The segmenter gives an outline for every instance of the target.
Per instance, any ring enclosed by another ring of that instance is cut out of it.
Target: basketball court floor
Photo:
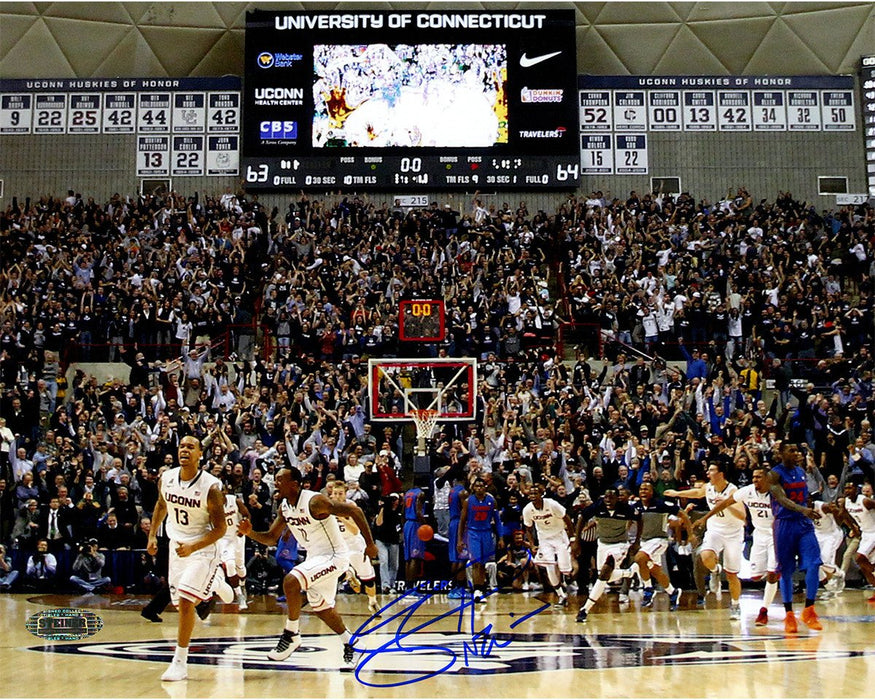
[[[872,697],[875,679],[875,606],[865,601],[870,592],[846,590],[840,597],[818,604],[824,630],[810,633],[800,621],[799,635],[785,636],[781,606],[771,606],[772,621],[766,628],[753,625],[761,593],[744,591],[741,621],[729,620],[727,593],[718,601],[709,593],[707,610],[695,611],[693,594],[685,593],[680,611],[671,614],[665,595],[658,594],[653,609],[640,609],[640,593],[632,592],[630,605],[619,608],[617,594],[606,595],[585,625],[575,623],[576,599],[565,610],[551,608],[551,596],[532,593],[495,594],[483,605],[449,599],[441,593],[416,598],[382,595],[383,619],[371,620],[364,595],[338,595],[338,606],[351,630],[362,629],[356,645],[369,650],[357,671],[341,670],[341,644],[306,608],[302,617],[303,647],[285,662],[269,662],[265,656],[283,627],[284,609],[272,596],[255,597],[245,613],[220,603],[208,626],[198,621],[190,649],[188,681],[164,684],[158,679],[172,656],[177,617],[169,608],[161,623],[149,623],[138,614],[147,599],[128,596],[0,595],[0,612],[4,633],[0,646],[0,697],[104,698],[109,697],[389,698],[716,697]],[[36,614],[64,608],[84,609],[100,617],[102,629],[78,641],[45,641],[27,631],[26,622]]]

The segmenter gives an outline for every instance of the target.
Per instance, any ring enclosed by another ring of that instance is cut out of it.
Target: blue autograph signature
[[[406,630],[415,612],[433,596],[424,593],[418,588],[395,599],[360,625],[352,635],[351,644],[362,656],[355,670],[356,679],[365,686],[376,687],[396,687],[423,681],[446,672],[457,663],[458,652],[447,646],[418,644],[408,638],[438,622],[458,615],[457,632],[462,634],[464,625],[472,636],[462,644],[463,665],[468,668],[470,659],[490,657],[494,649],[508,647],[513,639],[499,639],[494,636],[492,623],[478,630],[475,621],[475,602],[472,595],[461,598],[459,605]],[[381,654],[394,653],[414,653],[427,651],[432,659],[438,656],[446,658],[446,664],[437,670],[419,672],[411,669],[413,677],[398,682],[378,683],[362,679],[361,673],[368,670],[367,665]],[[360,648],[358,642],[397,620],[399,624],[393,637],[381,646],[371,649]],[[510,625],[511,629],[549,608],[550,604],[544,605],[518,618]],[[386,618],[371,626],[381,615],[388,614]],[[483,594],[488,596],[498,591],[494,589]]]

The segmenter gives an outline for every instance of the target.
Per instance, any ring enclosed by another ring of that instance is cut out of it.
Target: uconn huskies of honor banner
[[[138,176],[197,175],[239,175],[239,135],[241,127],[241,80],[233,75],[219,78],[178,78],[0,79],[0,134],[78,135],[83,134],[134,135],[137,153],[136,172]],[[219,139],[208,138],[213,134],[227,136]],[[158,138],[166,135],[172,135],[174,139]]]
[[[649,171],[647,134],[683,131],[693,133],[807,132],[818,131],[836,133],[856,130],[856,120],[853,77],[848,76],[603,76],[583,75],[578,78],[579,126],[581,165],[585,174],[645,174]],[[606,135],[614,142],[612,158],[608,160],[602,144]],[[593,133],[597,137],[593,140],[584,137]]]
[[[852,131],[857,129],[853,78],[849,76],[586,76],[579,77],[578,85],[581,108],[581,130],[648,131],[680,130],[689,131]],[[599,105],[593,101],[602,95],[606,106],[609,95],[613,106],[614,125],[610,125],[609,116],[598,111]],[[641,121],[638,109],[642,94],[647,96],[646,120]]]

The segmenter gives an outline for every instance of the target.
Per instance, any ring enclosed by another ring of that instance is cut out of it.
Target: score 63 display
[[[254,11],[247,13],[245,59],[243,163],[247,188],[281,190],[339,188],[431,190],[440,189],[571,189],[580,180],[577,135],[576,56],[574,14],[571,10],[461,11]]]

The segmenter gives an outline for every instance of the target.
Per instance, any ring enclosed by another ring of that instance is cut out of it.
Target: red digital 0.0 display
[[[401,300],[399,307],[399,338],[403,341],[436,342],[442,341],[445,337],[445,309],[443,300],[416,300]]]

